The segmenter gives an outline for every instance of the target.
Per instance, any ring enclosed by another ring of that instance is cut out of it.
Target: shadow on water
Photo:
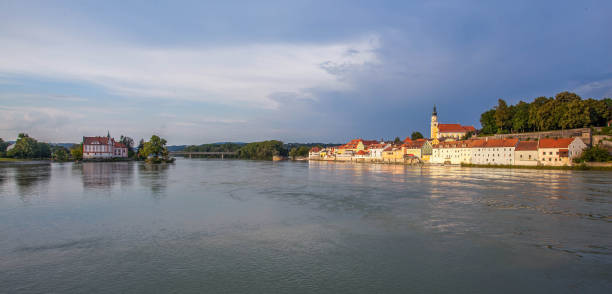
[[[129,186],[133,184],[134,178],[134,168],[132,163],[128,162],[85,162],[79,165],[75,164],[73,167],[73,173],[77,173],[80,171],[84,189],[105,190],[109,190],[118,184],[122,186]]]
[[[159,199],[166,197],[166,191],[168,184],[168,170],[175,165],[171,164],[150,164],[142,163],[138,165],[139,175],[139,179],[142,185],[151,189],[152,194],[154,198]]]

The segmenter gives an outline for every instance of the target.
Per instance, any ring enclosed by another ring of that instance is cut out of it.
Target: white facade
[[[102,159],[109,158],[128,158],[128,152],[127,147],[121,144],[114,141],[114,139],[108,136],[106,137],[83,137],[83,159],[91,159],[98,158]]]

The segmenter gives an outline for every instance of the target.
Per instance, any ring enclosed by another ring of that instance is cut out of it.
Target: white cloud
[[[353,86],[337,76],[337,71],[330,70],[331,66],[354,70],[362,65],[377,62],[376,50],[379,46],[378,37],[370,35],[350,41],[327,44],[302,44],[268,43],[215,47],[152,48],[135,44],[127,44],[120,40],[103,40],[83,38],[85,34],[73,35],[48,28],[28,28],[18,31],[0,30],[0,71],[1,75],[32,75],[72,81],[83,81],[102,86],[112,93],[128,97],[133,96],[206,101],[229,104],[238,104],[266,108],[275,108],[278,104],[268,96],[277,92],[304,92],[314,88],[337,90],[348,90]]]
[[[582,95],[587,95],[597,97],[599,96],[604,97],[612,97],[612,78],[611,78],[601,80],[589,82],[582,85],[573,90],[573,92],[582,93]]]

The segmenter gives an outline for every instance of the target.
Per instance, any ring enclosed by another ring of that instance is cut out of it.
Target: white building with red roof
[[[128,158],[128,148],[123,143],[117,142],[108,134],[107,137],[83,137],[83,159],[123,158]]]
[[[437,113],[435,105],[434,107],[431,119],[431,139],[434,139],[434,144],[437,144],[440,139],[451,138],[457,140],[463,138],[466,134],[470,132],[475,133],[476,131],[475,126],[465,126],[458,124],[442,124],[438,122]]]
[[[539,161],[541,165],[547,165],[556,166],[571,165],[572,163],[571,159],[579,157],[587,146],[581,139],[576,137],[577,138],[560,138],[556,139],[550,138],[543,138],[539,140],[538,151]]]

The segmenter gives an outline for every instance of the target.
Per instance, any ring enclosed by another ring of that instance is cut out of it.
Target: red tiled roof
[[[547,138],[543,138],[539,140],[539,148],[568,148],[569,145],[573,142],[575,138],[563,138],[555,139]]]
[[[366,146],[377,144],[380,143],[376,140],[362,140],[362,141],[365,147]]]
[[[115,148],[127,148],[125,145],[119,142],[115,142],[114,145]]]
[[[518,151],[536,151],[538,148],[538,142],[536,141],[520,141],[517,146],[515,150]]]
[[[359,155],[365,155],[369,153],[370,152],[367,152],[363,150],[359,150],[356,154]]]
[[[320,148],[316,146],[312,148],[311,148],[310,152],[319,152],[320,150]]]
[[[407,148],[408,149],[419,149],[423,147],[423,145],[427,142],[423,141],[412,141],[414,142],[407,143],[402,145],[402,146]]]
[[[83,137],[83,144],[86,145],[98,144],[101,145],[108,145],[108,137]],[[96,142],[98,143],[93,143]]]
[[[403,141],[405,143],[413,142],[412,141],[410,137],[406,137]]]
[[[439,124],[438,127],[440,133],[450,133],[467,132],[472,131],[473,133],[476,129],[472,126],[463,126],[459,124]]]
[[[486,141],[484,146],[482,146],[486,148],[501,147],[515,147],[518,143],[519,139],[490,139]]]

